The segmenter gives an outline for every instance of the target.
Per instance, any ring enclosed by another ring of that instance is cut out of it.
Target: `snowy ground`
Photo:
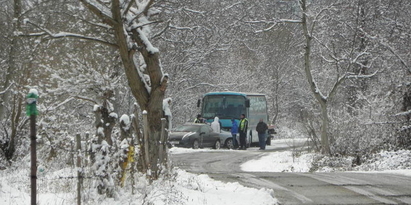
[[[82,204],[96,204],[105,205],[128,204],[132,205],[149,204],[161,205],[166,204],[180,204],[201,205],[210,204],[214,205],[233,204],[239,205],[244,204],[272,205],[277,203],[272,190],[248,188],[236,183],[223,183],[212,179],[205,175],[194,175],[181,170],[174,170],[172,174],[172,180],[159,180],[149,186],[142,180],[136,187],[136,194],[132,194],[130,186],[117,190],[116,198],[104,198],[96,193],[84,191],[83,195],[85,202]],[[302,152],[297,150],[280,152],[273,152],[269,149],[290,146],[299,139],[275,139],[272,146],[268,146],[264,157],[241,164],[243,171],[286,172],[308,172],[311,167],[315,154]],[[73,167],[55,172],[49,172],[45,171],[38,176],[38,187],[39,193],[37,198],[41,205],[52,204],[76,204],[75,188],[76,184],[75,180],[61,179],[60,176],[74,176],[76,171]],[[28,163],[11,170],[0,171],[0,205],[25,205],[30,203],[30,184]],[[375,155],[373,159],[363,165],[343,170],[385,172],[411,176],[411,153],[408,149],[395,152],[382,152]],[[177,148],[171,148],[170,153],[208,151],[205,149],[197,150]],[[322,167],[319,171],[339,171],[334,168]],[[351,161],[350,157],[342,160]],[[90,181],[86,186],[93,186]]]

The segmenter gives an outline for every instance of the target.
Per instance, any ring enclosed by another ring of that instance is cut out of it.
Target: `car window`
[[[207,126],[201,126],[200,133],[205,132],[203,133],[207,133],[206,134],[210,132],[211,127]]]
[[[208,130],[208,132],[213,132],[213,129],[209,126],[207,126]]]
[[[198,126],[192,125],[181,125],[183,126],[179,126],[173,129],[174,132],[196,132],[198,130]]]

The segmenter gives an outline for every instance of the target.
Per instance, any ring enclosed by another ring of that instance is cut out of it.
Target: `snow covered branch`
[[[99,104],[97,102],[89,98],[80,96],[73,96],[73,98],[87,101],[92,102],[94,104]]]
[[[260,23],[273,24],[267,28],[260,30],[255,31],[255,33],[257,33],[266,32],[271,30],[276,26],[281,23],[295,23],[299,24],[303,22],[301,20],[285,19],[278,19],[280,20],[272,21],[249,21],[249,23]]]
[[[379,40],[378,43],[383,46],[387,48],[394,56],[398,58],[402,65],[406,68],[408,73],[411,73],[411,68],[406,62],[395,50],[395,49],[383,40]],[[361,33],[367,36],[367,38],[373,39],[377,39],[378,37],[379,36],[375,36],[371,35],[367,32],[360,28]]]
[[[86,36],[80,34],[65,32],[54,33],[49,30],[38,25],[34,23],[27,20],[26,22],[45,32],[26,34],[28,35],[23,34],[19,34],[19,36],[32,36],[30,37],[37,36],[48,36],[52,38],[64,38],[68,37],[69,38],[73,38],[85,40],[93,41],[106,45],[116,48],[117,48],[117,45],[98,38]]]
[[[279,22],[284,23],[295,23],[299,24],[303,22],[300,20],[286,19],[280,19]]]
[[[103,22],[108,24],[111,25],[115,25],[117,22],[113,19],[112,14],[109,8],[108,8],[104,5],[99,3],[99,2],[91,0],[78,0],[84,5],[91,11],[103,20]]]
[[[330,9],[335,5],[333,4],[332,4],[326,8],[324,8],[319,12],[318,12],[313,21],[311,26],[310,33],[311,37],[314,30],[316,23],[320,21],[318,20],[321,20],[322,17],[321,16],[322,13],[329,10]]]
[[[370,78],[376,76],[376,74],[380,71],[378,70],[373,73],[368,75],[360,74],[350,74],[345,77],[347,78]]]
[[[393,116],[397,116],[395,117],[399,116],[403,116],[410,115],[411,114],[411,110],[409,110],[407,111],[398,113]]]
[[[47,112],[53,111],[59,107],[60,107],[73,100],[74,98],[75,97],[70,97],[66,99],[62,102],[61,102],[58,104],[54,106],[52,106],[46,109],[48,110],[44,111]]]
[[[203,17],[205,12],[199,11],[198,11],[186,8],[183,8],[184,11],[187,11],[193,13],[201,14]]]
[[[133,24],[132,27],[131,25],[129,29],[131,30],[144,27],[145,26],[152,24],[160,23],[163,21],[155,21],[153,22],[146,22],[139,24]]]
[[[270,31],[272,29],[278,24],[276,23],[274,23],[274,24],[270,26],[267,28],[260,30],[255,31],[255,33],[258,33]]]
[[[391,46],[386,43],[385,44],[382,40],[380,43],[380,44],[386,47],[387,49],[388,47],[388,50],[398,58],[403,66],[405,66],[406,70],[407,68],[408,73],[411,73],[411,69],[407,64],[403,58],[397,54],[397,53]]]
[[[7,92],[14,83],[11,83],[5,90],[0,92],[0,96],[1,95]]]
[[[187,90],[193,89],[197,88],[201,86],[207,86],[211,87],[222,88],[222,86],[218,85],[216,85],[208,83],[199,83],[197,84],[187,88]]]
[[[351,73],[346,73],[337,80],[331,90],[329,94],[328,98],[332,97],[336,92],[340,84],[346,80],[347,79],[351,79],[355,78],[356,79],[361,78],[365,79],[366,78],[370,78],[376,76],[376,74],[380,71],[378,70],[373,73],[368,75],[355,74]]]

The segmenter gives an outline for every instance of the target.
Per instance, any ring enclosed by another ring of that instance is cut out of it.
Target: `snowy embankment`
[[[311,171],[324,172],[338,171],[375,172],[386,172],[404,175],[411,176],[411,150],[400,150],[395,152],[391,151],[382,151],[373,155],[359,166],[352,167],[353,157],[326,157],[311,153],[294,151],[272,152],[256,160],[249,161],[241,165],[242,170],[246,171],[263,172],[307,172]],[[279,146],[289,146],[296,141],[303,141],[306,139],[283,139],[274,141],[273,146],[268,146],[269,150]],[[320,165],[317,167],[312,167],[314,164]],[[328,164],[333,166],[324,166]]]
[[[130,205],[140,205],[144,204],[159,205],[203,205],[208,204],[229,205],[233,204],[240,205],[258,204],[261,205],[273,205],[277,203],[272,190],[263,188],[261,189],[248,188],[243,186],[238,183],[225,183],[211,179],[208,175],[199,175],[188,173],[180,169],[176,169],[169,173],[169,178],[156,180],[150,186],[143,175],[139,177],[133,191],[131,183],[122,188],[117,188],[114,198],[108,198],[103,195],[98,194],[95,187],[96,179],[84,179],[82,195],[83,200],[82,204],[117,205],[129,204]],[[37,200],[40,204],[76,204],[76,191],[77,181],[75,177],[77,173],[76,167],[52,171],[52,168],[42,167],[38,175],[37,186],[38,193]],[[24,161],[15,167],[0,172],[0,205],[23,205],[30,204],[30,191],[29,162],[26,157]],[[187,150],[191,151],[193,149],[181,149],[182,151]]]
[[[85,180],[82,195],[84,204],[116,205],[123,204],[138,205],[142,204],[165,205],[175,205],[233,204],[240,205],[245,204],[272,205],[277,203],[272,190],[248,188],[236,183],[225,183],[216,181],[205,175],[195,175],[175,168],[170,174],[170,178],[157,180],[151,185],[147,184],[144,176],[140,176],[134,190],[134,195],[130,184],[116,190],[115,198],[107,198],[97,193],[94,187],[95,180]],[[328,171],[350,171],[387,172],[411,176],[411,153],[408,149],[395,152],[384,151],[376,154],[360,166],[351,167],[352,158],[333,158],[321,157],[315,154],[297,150],[276,152],[272,149],[292,146],[296,141],[305,139],[275,139],[272,146],[267,146],[264,156],[259,159],[249,161],[241,165],[243,171],[264,172],[291,172]],[[38,175],[38,198],[39,204],[76,204],[76,180],[66,176],[75,176],[77,171],[74,167],[61,170],[53,171],[42,168],[43,172]],[[30,203],[30,191],[29,162],[27,159],[15,167],[0,172],[0,205],[24,205]],[[175,153],[182,152],[194,152],[198,150],[189,149],[174,149],[170,150]],[[312,167],[313,164],[333,164],[333,167],[326,166]]]

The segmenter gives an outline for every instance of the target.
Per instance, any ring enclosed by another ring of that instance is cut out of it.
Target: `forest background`
[[[232,91],[265,93],[267,97],[270,120],[279,130],[285,128],[299,131],[310,139],[314,148],[321,151],[324,134],[329,142],[329,149],[325,153],[333,156],[344,155],[356,155],[358,164],[369,155],[382,150],[411,149],[410,126],[411,107],[410,66],[411,27],[409,19],[411,15],[411,2],[406,0],[381,0],[375,1],[359,0],[315,1],[269,0],[243,1],[159,0],[150,2],[149,8],[157,10],[154,19],[145,25],[150,27],[150,42],[158,49],[161,68],[168,78],[168,85],[163,96],[172,98],[173,125],[177,125],[194,119],[198,112],[196,101],[206,92],[228,90]],[[125,115],[135,119],[142,119],[141,104],[137,104],[119,51],[108,43],[113,32],[85,7],[83,2],[94,2],[111,7],[111,1],[40,0],[0,0],[1,37],[0,42],[0,84],[0,168],[4,169],[11,166],[29,153],[29,138],[28,117],[24,114],[26,94],[33,88],[39,91],[38,139],[40,152],[39,158],[50,166],[63,162],[72,163],[73,155],[67,154],[76,135],[89,136],[90,141],[99,134],[99,119],[106,117],[104,131],[116,148],[120,148],[121,140],[128,132],[121,127],[127,122]],[[99,108],[104,108],[109,112],[104,115]],[[140,68],[148,66],[141,63]]]

